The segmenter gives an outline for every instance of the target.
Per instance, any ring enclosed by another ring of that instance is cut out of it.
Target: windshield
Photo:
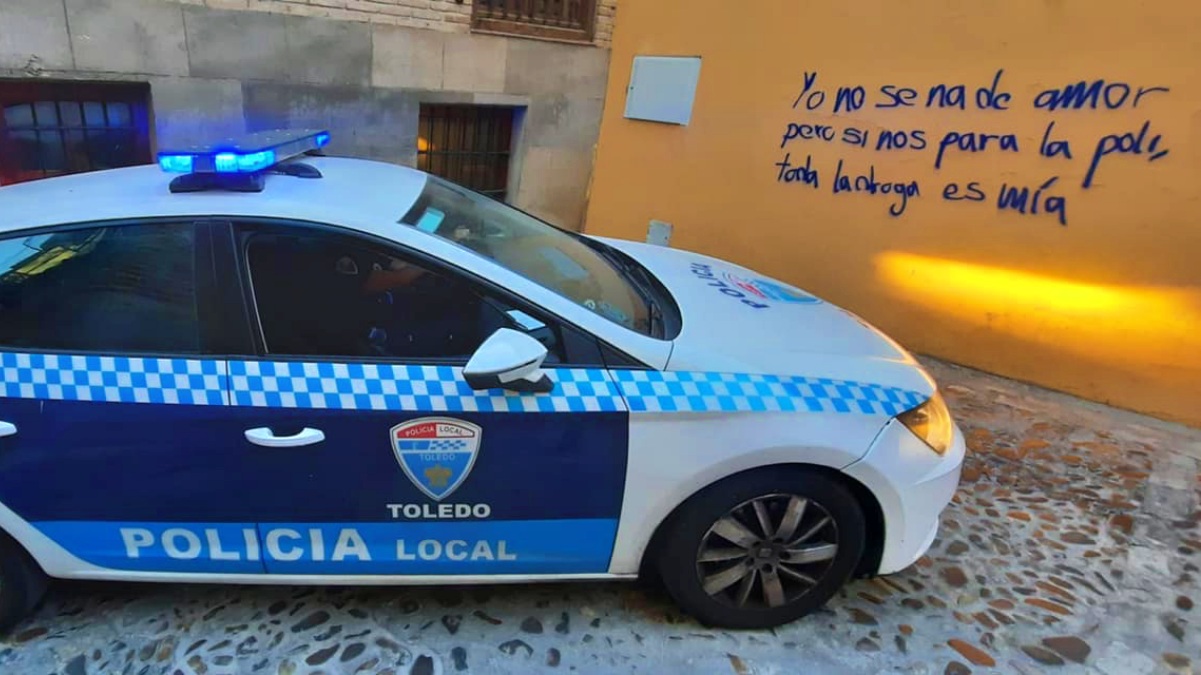
[[[554,227],[503,203],[431,176],[423,192],[401,222],[462,245],[624,327],[649,335],[657,309],[646,284],[628,274],[633,261],[618,256],[599,245],[593,246],[580,237]]]

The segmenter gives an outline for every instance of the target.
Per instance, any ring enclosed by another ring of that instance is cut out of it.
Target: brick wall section
[[[617,6],[617,0],[598,0],[597,5],[597,14],[594,35],[596,44],[607,47],[611,45],[612,35],[615,21],[615,17]]]
[[[237,9],[281,13],[300,16],[319,17],[464,33],[470,31],[471,0],[464,0],[461,4],[453,0],[162,0],[184,4],[203,5],[218,9]],[[617,0],[597,0],[597,14],[594,34],[596,46],[609,47],[615,19]]]

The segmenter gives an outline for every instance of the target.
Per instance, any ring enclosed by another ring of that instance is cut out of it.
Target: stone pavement
[[[1101,673],[1109,675],[1192,672],[1201,661],[1201,636],[1197,635],[1201,541],[1197,458],[1201,458],[1201,433],[960,368],[931,363],[970,445],[961,489],[943,517],[941,533],[928,555],[902,574],[855,583],[816,615],[773,631],[741,632],[708,629],[679,614],[659,592],[628,583],[426,588],[308,588],[56,583],[43,607],[0,644],[0,673],[224,674],[538,672],[735,673]]]

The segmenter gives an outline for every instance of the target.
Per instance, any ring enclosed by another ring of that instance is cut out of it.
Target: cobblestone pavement
[[[816,615],[774,631],[736,632],[708,629],[681,615],[659,593],[631,584],[594,584],[421,588],[309,588],[57,583],[43,607],[0,645],[0,673],[164,673],[168,674],[277,673],[637,672],[658,673],[1099,673],[1127,675],[1191,671],[1201,658],[1197,631],[1201,540],[1198,500],[1201,433],[959,368],[931,363],[971,447],[960,491],[943,517],[941,535],[927,556],[900,575],[856,582]]]

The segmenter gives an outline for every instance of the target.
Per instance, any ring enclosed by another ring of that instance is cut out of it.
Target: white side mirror
[[[464,380],[475,390],[495,389],[500,388],[529,393],[549,393],[554,386],[548,375],[540,368],[547,355],[547,349],[535,339],[519,331],[503,327],[488,337],[479,347],[463,369]]]

